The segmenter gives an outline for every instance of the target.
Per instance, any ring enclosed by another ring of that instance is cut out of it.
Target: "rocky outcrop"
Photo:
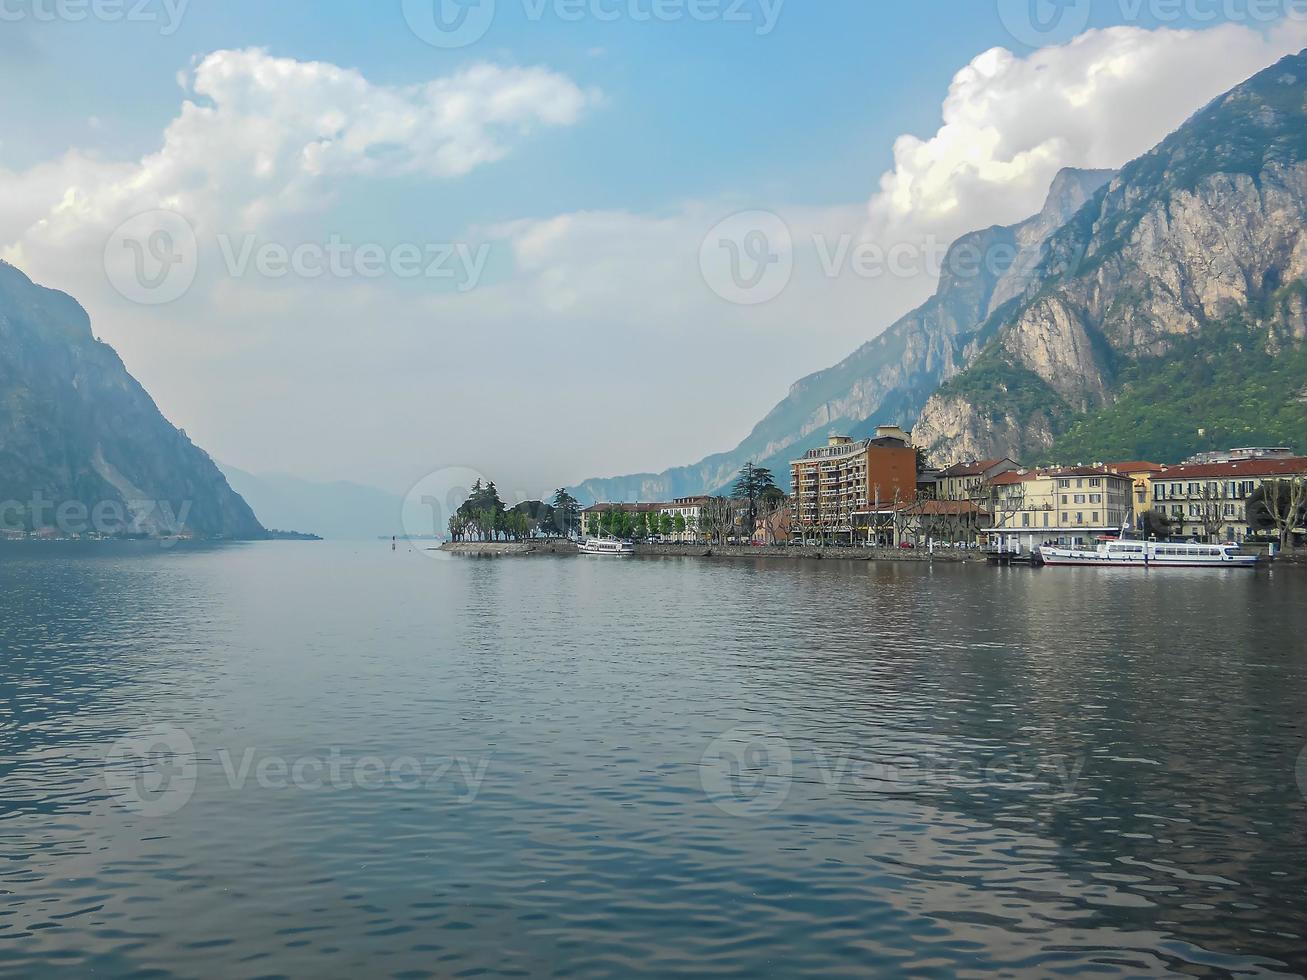
[[[4,532],[52,531],[69,535],[89,534],[176,535],[249,539],[266,537],[266,532],[243,499],[233,492],[210,458],[165,419],[113,350],[93,337],[88,314],[69,295],[37,286],[15,268],[0,261],[0,499]]]
[[[785,474],[789,459],[822,442],[833,431],[858,437],[870,435],[878,424],[899,424],[911,429],[926,400],[939,384],[963,369],[983,346],[982,324],[1002,305],[1027,290],[1044,259],[1048,241],[1113,175],[1112,171],[1066,169],[1057,176],[1041,212],[1015,226],[991,228],[966,235],[949,247],[936,295],[834,367],[797,381],[788,394],[734,450],[707,458],[697,464],[664,472],[587,481],[572,490],[581,501],[647,501],[715,491],[731,483],[749,460]]]
[[[1117,395],[1120,366],[1138,358],[1165,356],[1177,342],[1224,318],[1237,317],[1255,326],[1267,345],[1301,342],[1304,337],[1303,292],[1294,286],[1307,278],[1307,57],[1297,55],[1267,70],[1207,107],[1146,156],[1128,165],[1048,243],[1048,254],[1024,291],[994,327],[994,334],[971,367],[942,388],[925,406],[914,435],[938,463],[1000,454],[1036,459],[1075,416],[1108,405]]]

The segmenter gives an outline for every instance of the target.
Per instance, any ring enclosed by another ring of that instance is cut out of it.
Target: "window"
[[[1091,504],[1102,503],[1102,494],[1089,494],[1089,501]]]
[[[1046,511],[1043,515],[1043,526],[1047,529],[1050,525],[1050,516]]]
[[[1030,527],[1030,513],[1023,513],[1022,518],[1022,525],[1025,529]]]
[[[1094,478],[1090,480],[1089,486],[1092,488],[1102,486],[1102,480],[1099,478]]]
[[[1091,519],[1094,524],[1097,524],[1099,521],[1099,512],[1093,512]]]
[[[1069,499],[1068,495],[1064,494],[1061,497],[1061,502],[1064,506],[1069,503]]]
[[[1074,499],[1076,504],[1085,504],[1085,494],[1075,494]]]
[[[1059,489],[1070,489],[1070,479],[1058,479],[1058,485]]]

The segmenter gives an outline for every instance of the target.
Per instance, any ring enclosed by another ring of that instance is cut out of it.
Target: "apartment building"
[[[992,488],[993,524],[989,537],[992,546],[1025,553],[1046,542],[1074,545],[1090,545],[1098,536],[1121,533],[1122,527],[1133,523],[1133,479],[1105,467],[1072,467],[1043,470],[1019,470],[1001,473],[986,484]]]
[[[1153,508],[1152,495],[1152,481],[1154,477],[1165,471],[1166,467],[1160,464],[1142,461],[1107,463],[1106,468],[1116,473],[1130,478],[1132,482],[1132,492],[1131,503],[1135,526],[1139,527],[1145,513]]]
[[[1180,537],[1242,542],[1253,534],[1246,515],[1248,499],[1268,480],[1307,477],[1307,457],[1277,455],[1239,458],[1224,462],[1184,465],[1165,468],[1151,478],[1151,507],[1172,520],[1172,534]]]
[[[910,443],[910,434],[897,427],[880,427],[875,438],[856,441],[846,436],[831,436],[825,446],[812,450],[791,463],[792,492],[791,515],[793,534],[802,538],[822,537],[850,543],[854,540],[855,514],[876,509],[882,504],[907,503],[917,496],[917,455]]]
[[[1009,458],[1002,458],[959,463],[939,471],[935,477],[935,498],[941,500],[961,501],[970,500],[977,496],[982,486],[999,475],[1020,470],[1020,464]]]
[[[669,540],[683,543],[697,541],[698,531],[702,524],[702,514],[705,507],[711,502],[712,498],[707,496],[680,497],[669,503],[660,505],[660,512],[668,514],[674,519],[679,516],[685,520],[686,532],[679,534],[673,533]]]

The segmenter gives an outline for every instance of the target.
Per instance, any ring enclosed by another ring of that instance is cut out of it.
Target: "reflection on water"
[[[374,545],[272,544],[215,548],[7,548],[0,557],[0,972],[16,974],[402,975],[929,974],[980,970],[1295,974],[1307,967],[1307,804],[1294,772],[1307,740],[1307,608],[1295,574],[1009,569],[893,564],[551,559],[468,561]]]

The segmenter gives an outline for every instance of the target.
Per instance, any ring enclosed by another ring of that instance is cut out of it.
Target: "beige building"
[[[1153,509],[1152,496],[1152,479],[1167,468],[1159,464],[1142,461],[1107,463],[1107,469],[1132,479],[1132,492],[1131,503],[1135,526],[1139,527],[1144,514]]]
[[[684,533],[678,534],[674,532],[668,540],[685,543],[696,541],[702,523],[701,519],[703,510],[713,498],[706,496],[680,497],[670,503],[660,505],[660,511],[670,515],[674,520],[678,515],[685,520],[686,529]]]
[[[987,483],[993,490],[993,526],[989,534],[991,546],[1026,553],[1046,542],[1089,546],[1098,536],[1119,534],[1124,526],[1133,524],[1133,480],[1105,467],[1074,467],[1044,470],[1020,470],[1002,473]]]
[[[826,446],[811,451],[791,463],[792,492],[791,509],[792,533],[803,540],[816,537],[853,542],[855,537],[854,514],[877,509],[880,504],[902,504],[916,498],[916,451],[911,447],[909,434],[896,426],[878,428],[876,438],[858,441],[844,436],[831,436]]]
[[[1242,458],[1227,462],[1165,467],[1151,478],[1151,507],[1172,520],[1172,533],[1179,537],[1242,542],[1252,533],[1246,518],[1247,500],[1269,479],[1307,477],[1307,457],[1276,456],[1264,458]]]
[[[959,463],[938,472],[935,477],[935,498],[944,501],[968,501],[981,495],[979,491],[983,485],[1001,474],[1018,470],[1020,464],[1008,458]]]

